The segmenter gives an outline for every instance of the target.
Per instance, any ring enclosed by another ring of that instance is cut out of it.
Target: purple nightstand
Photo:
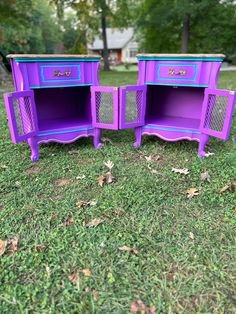
[[[100,138],[102,129],[117,129],[134,128],[136,138],[135,147],[140,147],[142,135],[154,135],[168,141],[187,140],[194,140],[199,142],[199,156],[204,157],[204,149],[210,135],[227,141],[229,135],[235,99],[235,92],[216,89],[219,71],[224,55],[188,54],[142,54],[137,56],[139,61],[139,74],[138,85],[121,87],[99,86],[98,78],[99,56],[79,55],[10,55],[16,92],[4,94],[5,103],[12,140],[15,144],[25,140],[31,148],[31,161],[37,161],[39,156],[38,149],[39,144],[51,142],[70,143],[81,137],[93,136],[95,148],[101,148]]]

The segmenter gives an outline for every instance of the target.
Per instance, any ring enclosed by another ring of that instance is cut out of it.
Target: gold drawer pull
[[[176,71],[173,69],[169,69],[169,75],[186,75],[186,70],[182,70]]]
[[[61,76],[67,76],[67,77],[71,76],[71,71],[67,70],[64,71],[64,73],[59,70],[55,70],[54,72],[54,76],[60,77]]]

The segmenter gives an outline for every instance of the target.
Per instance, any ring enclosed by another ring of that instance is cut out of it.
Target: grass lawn
[[[224,142],[212,137],[209,149],[214,155],[202,160],[197,157],[197,143],[184,141],[169,143],[155,137],[145,137],[140,149],[131,148],[135,138],[132,130],[118,131],[104,131],[103,136],[112,140],[102,150],[93,150],[92,139],[82,139],[70,145],[62,145],[54,143],[41,146],[39,163],[31,164],[30,151],[25,144],[13,145],[10,139],[4,107],[1,99],[0,120],[0,239],[9,241],[14,238],[20,240],[18,250],[11,255],[6,252],[0,258],[0,313],[130,313],[132,301],[141,300],[149,307],[156,306],[156,313],[236,313],[236,248],[235,241],[236,219],[236,197],[233,191],[228,190],[220,194],[221,188],[233,181],[236,176],[236,118],[232,127],[229,142]],[[136,84],[137,72],[101,73],[101,85],[115,85]],[[98,186],[98,177],[109,171],[103,163],[109,160],[114,163],[113,174],[116,178],[116,182],[102,187]],[[225,72],[220,74],[220,88],[236,89],[236,72]],[[190,172],[187,176],[171,172],[171,168],[189,168]],[[199,194],[189,200],[185,191],[190,188],[198,188]],[[97,201],[96,206],[76,207],[77,201]],[[103,223],[89,229],[86,224],[96,218],[102,219]],[[207,170],[210,176],[210,182],[200,180],[200,174]],[[122,246],[134,247],[139,253],[118,250]],[[68,154],[72,150],[79,150],[79,154]],[[150,161],[145,160],[147,156],[152,156]],[[4,89],[12,90],[11,86]]]

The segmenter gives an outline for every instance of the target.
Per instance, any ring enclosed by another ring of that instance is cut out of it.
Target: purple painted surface
[[[102,86],[91,86],[91,94],[92,116],[92,122],[94,127],[105,129],[109,129],[118,130],[119,126],[119,91],[118,87]]]
[[[200,129],[204,133],[225,140],[227,140],[229,136],[232,119],[235,100],[235,92],[231,91],[212,89],[205,89],[205,96],[203,104]]]
[[[121,129],[132,128],[144,125],[144,119],[146,104],[146,87],[148,87],[144,85],[142,86],[126,86],[120,87],[119,102],[119,128]]]
[[[21,141],[25,141],[27,139],[36,135],[38,131],[37,117],[34,99],[32,91],[21,91],[23,92],[4,93],[4,97],[9,127],[11,135],[12,141],[13,143],[17,143]]]

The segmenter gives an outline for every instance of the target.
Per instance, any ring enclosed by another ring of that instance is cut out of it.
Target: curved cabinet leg
[[[104,146],[103,145],[101,142],[101,138],[102,130],[98,128],[95,128],[95,132],[93,141],[94,145],[95,148],[98,149]]]
[[[205,134],[201,134],[201,136],[199,144],[198,152],[198,156],[202,158],[205,156],[205,147],[209,140],[209,136]]]
[[[28,143],[31,149],[31,161],[34,162],[38,161],[39,157],[39,146],[35,138],[29,138],[28,141]]]
[[[140,147],[142,138],[142,127],[137,127],[137,129],[136,127],[134,131],[135,133],[135,138],[136,140],[134,144],[133,143],[133,147],[137,148]]]

